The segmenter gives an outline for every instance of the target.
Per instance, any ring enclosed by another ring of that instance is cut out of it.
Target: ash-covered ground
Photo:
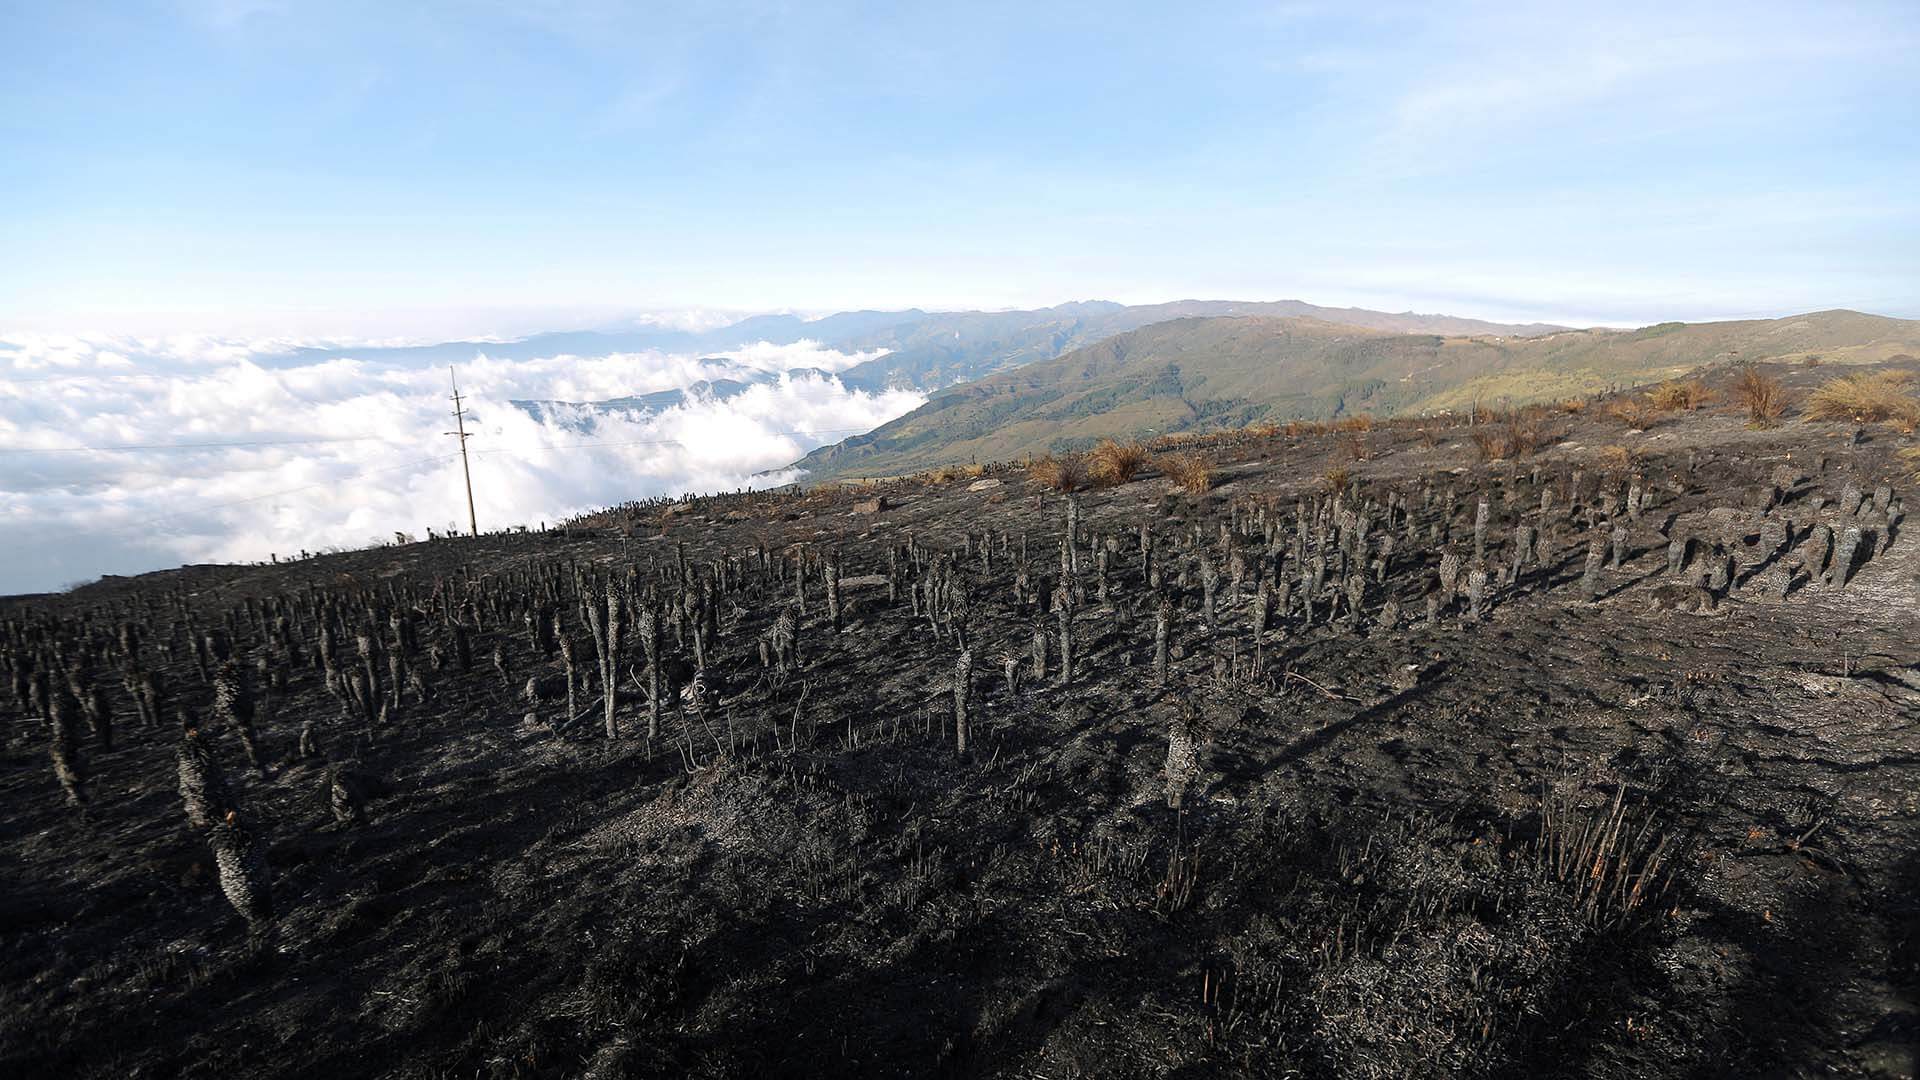
[[[1159,472],[1065,496],[1016,471],[618,508],[567,529],[415,544],[260,567],[191,568],[5,603],[0,656],[0,1071],[13,1076],[1914,1076],[1920,1031],[1920,551],[1903,508],[1914,501],[1910,440],[1883,428],[1788,420],[1763,431],[1714,406],[1630,431],[1595,408],[1532,417],[1543,446],[1511,460],[1482,461],[1464,418],[1205,439],[1212,490],[1184,491]]]

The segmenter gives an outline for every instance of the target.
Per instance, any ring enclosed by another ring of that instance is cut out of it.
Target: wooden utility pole
[[[453,414],[456,418],[457,431],[444,433],[458,436],[469,510],[470,528],[470,536],[477,537],[478,533],[474,504],[466,441],[469,436],[464,429],[464,415],[461,398],[453,368],[450,364],[449,371],[453,389],[452,398],[455,406]]]

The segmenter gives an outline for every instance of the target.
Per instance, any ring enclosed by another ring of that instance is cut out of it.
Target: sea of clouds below
[[[465,530],[466,508],[455,444],[446,369],[335,359],[291,368],[268,362],[307,342],[0,335],[0,553],[0,594],[50,590],[109,573],[135,573],[184,563],[256,561],[278,554],[390,542],[396,533]],[[756,344],[717,358],[648,353],[506,361],[479,355],[458,369],[468,407],[476,508],[482,530],[546,522],[627,499],[778,484],[794,477],[781,469],[816,447],[883,424],[925,401],[917,392],[850,392],[832,373],[881,354],[846,354],[805,341],[789,345]],[[659,413],[551,409],[538,419],[508,403],[517,399],[588,402],[685,387],[702,380],[775,376],[724,402],[701,397]],[[356,440],[292,445],[94,452],[58,448],[307,439]]]

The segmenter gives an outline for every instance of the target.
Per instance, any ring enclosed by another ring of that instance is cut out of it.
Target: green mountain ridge
[[[1158,304],[1129,306],[1107,301],[1082,301],[1044,309],[997,312],[915,312],[913,318],[832,339],[833,347],[847,351],[885,350],[885,355],[840,372],[840,380],[852,390],[910,389],[930,392],[1042,361],[1129,331],[1178,318],[1239,316],[1314,317],[1383,331],[1520,336],[1556,333],[1568,328],[1547,324],[1504,324],[1444,315],[1381,312],[1354,308],[1326,308],[1300,301],[1232,301],[1191,299]]]
[[[1834,362],[1868,362],[1920,351],[1920,323],[1835,309],[1770,320],[1660,324],[1633,330],[1556,330],[1533,336],[1398,332],[1313,318],[1257,314],[1172,318],[936,393],[923,407],[873,431],[815,451],[797,464],[813,479],[899,474],[944,464],[997,460],[1086,447],[1106,437],[1138,437],[1272,419],[1320,419],[1364,412],[1386,415],[1461,409],[1472,404],[1539,401],[1667,378],[1717,361],[1819,358]]]

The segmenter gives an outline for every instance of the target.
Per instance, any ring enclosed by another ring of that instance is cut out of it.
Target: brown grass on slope
[[[1638,395],[1629,395],[1617,399],[1609,403],[1606,408],[1607,415],[1620,422],[1630,429],[1644,430],[1653,424],[1656,414],[1650,400]]]
[[[1713,400],[1713,393],[1702,380],[1696,378],[1684,380],[1672,380],[1655,386],[1649,393],[1649,401],[1655,409],[1662,411],[1682,410],[1692,412]]]
[[[1890,422],[1909,431],[1920,424],[1920,399],[1906,388],[1912,377],[1907,372],[1893,372],[1839,376],[1816,388],[1808,397],[1805,411],[1808,419],[1864,422]]]
[[[1475,429],[1470,435],[1480,461],[1488,461],[1519,458],[1530,454],[1547,441],[1547,436],[1537,423],[1516,417],[1503,424]]]
[[[1742,367],[1734,379],[1731,391],[1732,400],[1749,412],[1749,427],[1758,428],[1772,427],[1784,413],[1787,407],[1787,392],[1780,379],[1762,373],[1749,365]]]
[[[1029,477],[1046,488],[1061,493],[1073,492],[1085,484],[1086,476],[1086,463],[1080,454],[1053,455],[1049,454],[1032,461],[1028,467]]]
[[[1143,444],[1135,440],[1123,442],[1109,439],[1099,444],[1090,454],[1089,473],[1094,482],[1109,486],[1127,483],[1135,479],[1148,463],[1151,455]]]
[[[1189,494],[1197,495],[1211,489],[1213,476],[1211,462],[1203,455],[1192,452],[1178,452],[1162,455],[1157,462],[1158,469]]]

